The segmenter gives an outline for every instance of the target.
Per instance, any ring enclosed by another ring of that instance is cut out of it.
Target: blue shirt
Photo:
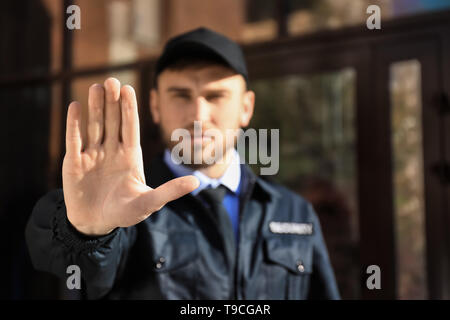
[[[178,165],[172,161],[170,152],[167,148],[164,153],[164,161],[169,168],[174,174],[177,177],[192,175],[196,176],[200,182],[200,186],[190,193],[195,196],[204,189],[208,187],[215,188],[220,185],[224,185],[227,189],[227,192],[222,203],[228,212],[232,225],[235,237],[237,243],[239,239],[238,231],[239,229],[239,217],[241,186],[241,177],[240,158],[238,153],[234,148],[232,151],[232,159],[229,166],[221,177],[217,179],[210,178],[198,170],[194,170],[184,165]]]

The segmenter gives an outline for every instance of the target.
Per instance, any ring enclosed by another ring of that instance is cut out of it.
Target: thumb
[[[157,188],[149,190],[140,196],[139,199],[143,208],[150,214],[162,208],[165,204],[169,202],[177,199],[191,192],[196,189],[200,185],[199,180],[194,176],[190,175],[173,179],[163,184]]]

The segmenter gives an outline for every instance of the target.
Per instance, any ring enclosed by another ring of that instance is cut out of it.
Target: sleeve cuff
[[[90,236],[80,233],[70,222],[67,217],[66,208],[62,199],[57,205],[56,212],[53,219],[53,236],[68,247],[77,252],[93,250],[103,246],[116,236],[120,229],[121,228],[116,228],[109,234],[102,236]]]

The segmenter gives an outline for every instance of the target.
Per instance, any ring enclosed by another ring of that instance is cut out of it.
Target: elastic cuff
[[[116,228],[110,233],[106,235],[102,236],[88,236],[79,232],[70,222],[67,217],[66,208],[63,200],[62,203],[58,203],[56,212],[54,216],[53,223],[53,234],[54,238],[58,239],[68,247],[72,249],[77,252],[86,251],[90,251],[98,248],[102,246],[108,242],[117,235],[120,228]]]

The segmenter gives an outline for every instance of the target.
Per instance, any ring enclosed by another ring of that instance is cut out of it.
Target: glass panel
[[[448,10],[450,7],[450,1],[446,0],[390,0],[391,12],[391,17],[401,16],[414,14],[431,11],[442,10]]]
[[[0,235],[0,261],[2,261],[2,285],[0,285],[0,296],[15,299],[28,299],[32,298],[51,299],[57,298],[53,295],[56,283],[51,275],[36,271],[31,264],[24,237],[26,223],[38,199],[48,191],[51,186],[49,182],[49,174],[52,170],[49,151],[52,131],[50,127],[51,112],[54,105],[53,92],[58,89],[49,84],[43,84],[33,85],[7,86],[0,88],[0,99],[2,103],[2,115],[0,119],[0,136],[2,140],[2,155],[0,162],[0,224],[6,226]]]
[[[394,167],[393,179],[394,191],[394,203],[396,232],[398,295],[399,299],[423,299],[427,298],[425,254],[424,194],[421,113],[422,109],[421,100],[421,67],[419,62],[414,60],[392,63],[390,70],[390,90],[392,113],[392,140]]]
[[[334,72],[309,75],[295,75],[272,79],[253,81],[250,86],[256,92],[256,110],[250,126],[256,129],[279,129],[280,139],[280,159],[279,172],[273,179],[289,187],[311,201],[320,219],[342,297],[346,299],[359,298],[359,263],[357,255],[358,243],[357,216],[355,132],[355,95],[356,75],[354,69],[344,69]]]
[[[1,25],[0,30],[0,75],[3,76],[11,75],[17,77],[21,75],[42,74],[46,74],[51,70],[52,66],[50,60],[51,54],[53,54],[51,45],[55,38],[52,39],[56,30],[59,26],[49,12],[47,7],[40,1],[23,1],[19,2],[11,0],[2,2],[0,13],[0,21]]]
[[[246,18],[242,34],[240,40],[243,43],[247,43],[264,41],[268,41],[276,38],[278,30],[275,14],[277,10],[276,5],[276,1],[268,1],[246,0],[242,1],[245,6]]]
[[[99,0],[95,1],[85,0],[76,0],[75,4],[80,7],[81,15],[81,30],[74,30],[73,45],[73,68],[90,67],[99,65],[127,63],[156,54],[161,48],[161,0]]]
[[[51,22],[49,31],[46,32],[49,34],[51,40],[49,45],[50,49],[50,53],[51,71],[54,72],[60,71],[62,64],[62,43],[63,31],[64,29],[62,25],[63,21],[63,15],[65,11],[63,8],[63,1],[44,0],[39,2],[45,7],[47,16],[48,16]],[[39,1],[36,1],[37,4]]]
[[[368,5],[377,4],[380,8],[381,20],[387,20],[402,16],[416,14],[430,11],[450,9],[450,1],[444,0],[386,0],[382,1],[364,0],[288,0],[288,30],[291,34],[295,35],[308,33],[325,29],[334,29],[352,25],[356,25],[365,24],[369,16],[366,12]]]

